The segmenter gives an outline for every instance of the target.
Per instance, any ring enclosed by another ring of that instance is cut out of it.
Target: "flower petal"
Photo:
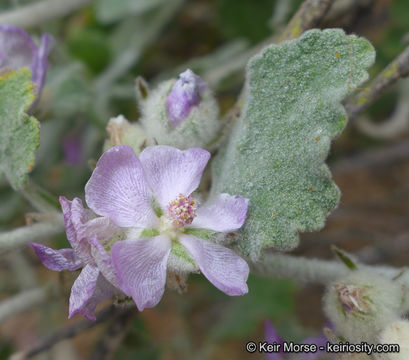
[[[79,198],[74,198],[71,202],[62,196],[59,198],[63,213],[67,236],[68,239],[77,256],[82,259],[83,263],[95,265],[95,262],[91,250],[89,241],[92,237],[96,237],[101,243],[110,238],[117,232],[121,230],[108,217],[97,217],[95,218],[91,211],[83,207],[82,202]]]
[[[96,263],[98,268],[104,276],[110,283],[116,287],[118,287],[118,281],[115,272],[114,266],[112,261],[112,257],[108,253],[103,246],[96,237],[92,237],[89,241],[91,245],[91,252]]]
[[[198,186],[203,172],[210,157],[210,152],[199,148],[193,148],[183,151],[172,147],[159,145],[148,147],[143,150],[139,157],[145,171],[146,177],[149,184],[153,191],[156,198],[163,209],[180,194],[187,196],[191,194]]]
[[[44,34],[41,40],[41,44],[36,53],[32,66],[32,79],[37,85],[37,94],[40,94],[43,86],[48,65],[48,56],[54,46],[54,42],[52,36],[48,34]]]
[[[146,308],[154,307],[159,302],[163,295],[166,281],[166,273],[167,263],[171,248],[171,240],[165,236],[158,236],[150,238],[129,239],[115,243],[112,249],[112,257],[121,290],[127,295],[132,296],[140,312]]]
[[[114,288],[112,286],[100,273],[97,267],[89,265],[85,266],[73,285],[71,292],[69,304],[69,318],[70,318],[77,314],[81,314],[90,321],[96,320],[94,313],[95,309],[99,302],[112,296],[114,292]]]
[[[89,207],[95,212],[100,215],[109,217],[116,225],[123,227],[153,227],[157,222],[157,218],[152,207],[152,197],[140,162],[131,147],[125,145],[121,145],[112,148],[103,154],[99,160],[93,173],[85,188],[86,201]]]
[[[9,25],[0,25],[0,67],[9,67],[13,69],[17,69],[23,67],[31,67],[37,51],[37,47],[28,34],[23,29]]]
[[[92,217],[92,213],[83,207],[82,202],[79,198],[74,198],[71,202],[61,195],[59,199],[61,205],[64,218],[67,238],[78,257],[80,257],[85,264],[92,263],[92,258],[88,242],[86,238],[85,225]]]
[[[77,257],[72,249],[67,249],[55,250],[41,244],[33,243],[28,243],[34,251],[37,256],[45,266],[51,270],[56,271],[68,270],[73,271],[78,269],[83,266],[82,261]]]
[[[171,91],[167,97],[166,103],[169,117],[169,121],[172,126],[177,126],[186,119],[193,107],[199,105],[202,93],[206,90],[207,84],[197,75],[188,68],[186,71],[180,74],[178,79],[173,86]]]
[[[284,341],[281,337],[277,332],[271,321],[267,320],[265,322],[265,340],[270,344],[274,344],[274,341],[275,343],[283,345]],[[279,353],[274,352],[270,353],[266,353],[266,359],[269,360],[284,360],[284,357],[280,354],[284,352],[281,346],[280,349]]]
[[[233,251],[221,245],[200,239],[190,235],[182,235],[179,242],[186,248],[197,263],[201,271],[208,280],[220,290],[231,296],[237,296],[246,294],[249,291],[246,283],[249,273],[249,268],[246,262]]]
[[[204,204],[197,209],[195,218],[189,227],[210,229],[211,230],[221,232],[231,232],[240,228],[244,223],[246,218],[249,202],[249,200],[238,195],[234,196],[224,193],[217,196],[217,197],[213,203],[209,205]]]

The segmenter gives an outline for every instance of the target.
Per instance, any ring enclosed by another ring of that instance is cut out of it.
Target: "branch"
[[[299,37],[303,32],[307,30],[318,26],[321,22],[331,7],[335,0],[305,0],[301,5],[299,9],[290,21],[284,30],[280,38],[280,42],[282,41],[291,39]]]
[[[115,318],[109,325],[95,347],[94,352],[90,358],[92,360],[110,360],[113,356],[125,337],[128,331],[136,313],[136,307],[132,307],[129,310],[122,313]]]
[[[20,7],[16,9],[0,13],[0,24],[5,24],[28,28],[37,26],[51,19],[62,17],[86,5],[90,4],[93,0],[43,0],[43,1]]]
[[[394,60],[366,87],[356,95],[346,99],[344,102],[345,109],[349,115],[349,121],[353,120],[373,103],[388,89],[400,79],[409,75],[409,46]]]
[[[5,300],[0,303],[0,323],[1,323],[12,317],[30,309],[50,299],[50,296],[53,292],[53,288],[50,284],[43,287],[25,291],[20,293]]]
[[[336,261],[325,260],[275,253],[268,253],[260,262],[252,264],[252,271],[257,274],[264,276],[274,277],[289,278],[303,284],[313,283],[325,285],[339,278],[347,275],[350,271],[344,264]],[[401,271],[401,269],[385,266],[377,266],[359,265],[359,269],[369,269],[373,272],[392,278],[396,277]],[[409,284],[409,272],[406,272],[399,278],[407,284]]]
[[[10,267],[12,280],[16,283],[21,291],[29,289],[34,287],[38,285],[36,273],[32,268],[31,264],[27,260],[23,251],[12,251],[7,254],[4,260],[8,263]]]
[[[4,252],[32,242],[44,242],[50,237],[63,232],[64,230],[64,224],[62,214],[53,215],[51,221],[37,223],[31,226],[26,226],[11,230],[12,231],[4,232],[0,233],[0,255]]]
[[[114,320],[129,314],[134,311],[135,305],[133,304],[129,306],[119,308],[114,305],[109,306],[98,312],[96,321],[92,322],[84,320],[74,323],[54,332],[50,335],[45,337],[29,350],[24,352],[13,355],[13,358],[20,359],[28,359],[50,348],[57,343],[65,339],[71,338],[104,322],[111,319]]]
[[[333,173],[344,173],[353,172],[365,168],[379,166],[390,165],[397,162],[409,159],[409,141],[405,140],[386,147],[380,147],[379,149],[367,150],[352,157],[348,157],[344,159],[337,161],[334,165],[330,166]]]

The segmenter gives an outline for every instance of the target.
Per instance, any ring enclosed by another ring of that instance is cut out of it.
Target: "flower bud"
[[[405,320],[399,320],[389,324],[381,333],[379,337],[379,344],[399,344],[399,352],[391,352],[377,355],[376,358],[378,360],[405,360],[409,359],[409,321]]]
[[[132,147],[136,154],[139,154],[143,149],[145,145],[146,141],[146,135],[138,124],[134,123],[130,123],[122,114],[118,116],[110,119],[107,126],[107,132],[110,138],[106,140],[104,146],[104,151],[118,145],[128,145]]]
[[[371,274],[366,271],[353,271],[348,276],[329,285],[324,300],[324,310],[329,319],[334,325],[336,333],[351,342],[357,343],[363,341],[371,343],[375,342],[380,332],[389,323],[398,319],[402,311],[402,305],[401,301],[403,294],[403,289],[399,282],[391,280],[378,274]]]
[[[145,98],[138,96],[141,113],[141,117],[140,122],[148,137],[148,145],[160,144],[173,146],[183,149],[191,147],[207,147],[217,136],[220,129],[220,122],[218,118],[218,106],[216,101],[205,82],[197,75],[190,70],[187,70],[181,74],[177,80],[171,80],[163,82],[155,89],[149,92]]]
[[[42,35],[41,45],[38,47],[24,30],[20,28],[8,25],[0,25],[0,68],[11,69],[18,69],[24,67],[30,68],[32,72],[32,80],[37,86],[37,97],[38,97],[42,89],[48,64],[47,57],[53,45],[52,37],[47,34]]]
[[[201,97],[207,86],[205,82],[197,75],[192,72],[189,68],[186,71],[180,74],[178,79],[174,84],[170,93],[167,97],[166,103],[169,117],[169,121],[172,126],[176,126],[186,119],[193,107],[199,105]]]

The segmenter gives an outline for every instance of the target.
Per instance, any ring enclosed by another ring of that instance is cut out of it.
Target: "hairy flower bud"
[[[402,305],[401,301],[403,293],[402,287],[399,282],[391,280],[378,274],[371,274],[365,271],[353,271],[346,277],[336,281],[328,286],[326,294],[324,297],[324,309],[328,317],[334,325],[336,333],[351,342],[358,342],[365,341],[374,343],[380,332],[387,324],[398,319],[402,311]]]
[[[409,359],[409,321],[405,320],[399,320],[389,324],[381,333],[379,337],[379,343],[384,344],[399,344],[399,352],[390,352],[376,355],[376,360],[405,360]]]
[[[201,78],[190,70],[187,70],[181,74],[177,80],[171,80],[163,82],[155,89],[148,92],[145,97],[138,96],[140,106],[141,114],[140,122],[148,137],[148,145],[160,144],[161,145],[169,145],[184,149],[191,147],[207,147],[217,136],[221,126],[218,116],[219,112],[217,103],[208,87]]]
[[[106,129],[109,136],[109,139],[106,140],[104,146],[104,151],[118,145],[128,145],[132,147],[136,154],[138,154],[142,151],[144,146],[146,142],[146,136],[139,124],[135,123],[131,123],[122,115],[118,116],[110,119]]]

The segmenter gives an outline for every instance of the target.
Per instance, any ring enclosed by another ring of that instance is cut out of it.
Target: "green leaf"
[[[358,267],[355,261],[351,256],[350,254],[334,245],[332,245],[331,249],[334,254],[339,258],[349,270],[356,270],[359,268]]]
[[[106,40],[106,35],[101,29],[87,28],[81,28],[71,34],[68,40],[68,47],[72,55],[73,55],[87,65],[90,69],[96,73],[101,72],[110,62],[111,55],[109,46]]]
[[[9,72],[4,74],[0,77],[0,169],[6,177],[13,188],[16,189],[23,187],[27,179],[27,173],[34,167],[34,151],[38,148],[40,140],[39,125],[38,121],[25,113],[32,104],[35,98],[34,86],[31,80],[31,71],[27,68],[23,68],[18,70]]]
[[[217,2],[219,7],[219,18],[221,31],[227,36],[234,38],[245,38],[249,40],[253,43],[261,42],[271,35],[271,27],[269,23],[271,19],[271,10],[273,9],[275,1],[269,0],[259,0],[255,1],[241,0],[222,0]]]
[[[263,248],[270,247],[287,251],[298,245],[298,232],[319,230],[324,226],[325,218],[338,204],[340,193],[338,187],[333,183],[329,169],[325,163],[331,140],[341,132],[346,123],[346,113],[340,102],[351,91],[369,77],[366,70],[374,61],[374,50],[369,42],[353,35],[347,36],[340,29],[312,30],[305,33],[300,38],[268,47],[250,60],[247,70],[246,93],[242,115],[234,127],[231,135],[214,164],[212,196],[224,192],[241,195],[250,199],[250,205],[246,222],[239,235],[238,250],[255,260],[259,257]]]

